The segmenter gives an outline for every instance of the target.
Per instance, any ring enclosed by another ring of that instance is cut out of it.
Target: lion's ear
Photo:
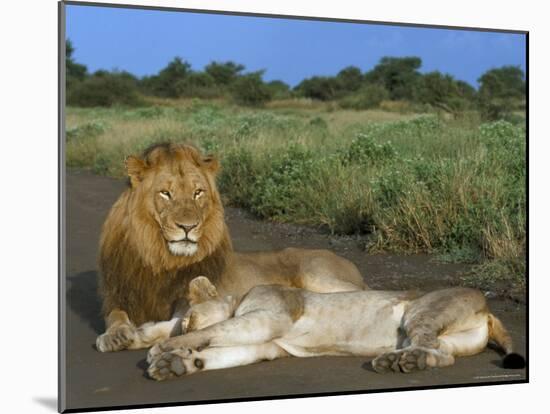
[[[127,174],[130,179],[132,187],[135,187],[142,181],[144,172],[145,172],[147,165],[142,159],[135,156],[128,156],[125,161],[125,163]]]
[[[209,171],[214,174],[215,174],[219,171],[220,167],[219,161],[212,155],[208,155],[202,158],[202,165]]]
[[[217,298],[218,294],[216,287],[211,283],[207,277],[202,276],[198,276],[190,281],[189,286],[189,291],[187,299],[191,305],[193,305]]]

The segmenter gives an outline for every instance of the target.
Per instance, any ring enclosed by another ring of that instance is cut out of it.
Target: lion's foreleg
[[[127,349],[133,343],[137,333],[137,329],[133,323],[129,319],[128,314],[124,311],[119,309],[115,309],[110,312],[105,321],[107,327],[106,332],[96,338],[96,348],[102,352],[109,352]]]
[[[263,344],[234,346],[226,347],[210,347],[200,351],[194,350],[188,348],[182,349],[178,349],[168,352],[162,354],[152,362],[148,369],[149,376],[157,380],[163,380],[186,374],[190,374],[204,370],[210,370],[228,368],[246,365],[265,360],[271,360],[287,356],[289,354],[273,342]]]

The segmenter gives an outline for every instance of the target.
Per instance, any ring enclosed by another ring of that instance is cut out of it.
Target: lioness
[[[310,250],[289,248],[282,251],[240,254],[233,251],[230,236],[224,218],[224,212],[215,181],[219,165],[215,158],[203,155],[193,146],[176,144],[158,144],[149,148],[140,156],[127,157],[126,166],[130,185],[114,204],[104,223],[100,240],[100,290],[107,330],[95,340],[97,349],[103,352],[144,347],[178,332],[178,319],[186,312],[185,293],[190,280],[199,275],[207,275],[222,295],[242,295],[254,286],[262,284],[278,284],[305,288],[317,292],[331,292],[360,290],[367,288],[356,266],[349,261],[325,250]],[[149,321],[169,321],[153,336],[149,336],[146,341],[140,340],[136,326]]]
[[[376,291],[362,291],[319,294],[302,289],[271,285],[254,287],[241,299],[229,296],[220,296],[209,280],[203,277],[191,281],[190,294],[193,302],[205,301],[191,308],[184,322],[200,329],[167,340],[151,348],[148,355],[148,374],[158,381],[199,371],[233,367],[292,355],[299,357],[330,355],[352,355],[373,357],[372,366],[376,372],[410,372],[431,367],[442,367],[452,365],[456,356],[472,355],[481,352],[491,338],[506,352],[502,365],[507,368],[524,368],[524,358],[513,352],[511,338],[502,324],[489,310],[483,294],[476,290],[465,288],[450,288],[427,293]]]

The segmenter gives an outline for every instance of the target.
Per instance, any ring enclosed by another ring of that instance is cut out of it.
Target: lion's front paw
[[[96,339],[96,348],[101,352],[109,352],[118,351],[126,349],[134,342],[136,335],[136,330],[133,326],[125,325],[121,325],[110,329]]]
[[[428,352],[425,350],[417,348],[407,349],[386,353],[379,356],[372,361],[372,365],[375,371],[379,373],[384,373],[392,371],[395,372],[402,372],[407,373],[420,370],[424,370],[428,366],[427,362]]]
[[[147,372],[150,377],[158,381],[169,379],[196,372],[204,368],[204,360],[200,356],[200,352],[187,348],[185,349],[180,349],[169,352],[163,352],[152,358]]]

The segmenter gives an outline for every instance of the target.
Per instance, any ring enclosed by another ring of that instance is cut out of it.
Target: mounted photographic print
[[[60,2],[60,261],[60,411],[145,407],[527,382],[527,81],[528,32],[389,23],[119,5]]]

